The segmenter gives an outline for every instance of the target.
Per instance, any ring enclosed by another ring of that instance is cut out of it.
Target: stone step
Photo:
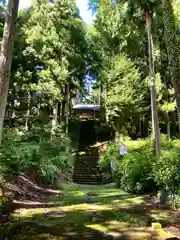
[[[92,162],[99,162],[99,159],[98,158],[94,159],[93,157],[93,159],[87,158],[76,158],[76,162],[86,162],[84,161],[89,162],[91,163]]]
[[[83,173],[81,169],[75,169],[74,172],[74,174],[99,174],[99,170],[84,170]]]
[[[100,182],[86,182],[80,181],[82,182],[77,182],[73,181],[76,183],[82,185],[102,185],[104,183]]]
[[[99,169],[95,167],[94,168],[90,168],[86,167],[88,168],[80,167],[76,166],[74,169],[74,171],[77,171],[82,173],[87,172],[99,172],[100,170]]]
[[[75,183],[82,184],[102,184],[102,181],[100,180],[90,181],[92,180],[86,180],[80,179],[82,180],[74,180]]]
[[[100,171],[97,167],[91,168],[85,168],[87,169],[81,168],[76,166],[74,169],[74,173],[75,171],[83,173],[85,172],[99,172]],[[83,172],[82,171],[83,169]]]
[[[76,161],[75,166],[83,166],[84,168],[88,168],[87,167],[91,168],[95,167],[99,165],[98,162],[89,162],[91,163],[87,162],[77,162]]]
[[[74,166],[73,179],[74,182],[81,184],[101,184],[102,182],[102,175],[100,174],[99,165],[99,154],[97,149],[88,149],[84,150],[85,153],[86,151],[86,154],[81,154],[83,155],[77,154]],[[83,149],[81,150],[83,153]]]
[[[92,182],[88,181],[73,181],[78,184],[91,185],[101,185],[102,183],[102,181],[96,181]]]
[[[101,177],[101,174],[97,173],[96,174],[88,173],[80,173],[82,174],[78,173],[79,174],[73,173],[73,177],[85,177],[89,178],[87,177],[91,178],[92,176],[92,178],[97,177]]]
[[[80,176],[79,174],[77,175],[73,175],[73,179],[79,180],[84,179],[86,179],[90,181],[91,179],[91,181],[98,180],[102,178],[101,176],[96,176],[88,175],[84,175]]]
[[[81,168],[87,169],[91,169],[99,167],[96,165],[98,164],[90,164],[92,165],[88,164],[81,164],[79,163],[75,165],[75,168],[80,168],[83,169]]]
[[[102,180],[101,179],[97,180],[99,179],[94,180],[88,179],[74,179],[72,180],[76,183],[83,184],[90,184],[88,183],[94,184],[98,184],[96,183],[101,184],[102,184]]]
[[[99,161],[99,158],[96,158],[92,157],[94,158],[86,157],[79,157],[78,156],[77,161],[91,161],[89,162],[93,161],[91,162],[98,161]]]
[[[86,159],[76,159],[76,162],[82,162],[93,163],[97,163],[100,161],[97,159],[90,159],[84,158]]]
[[[97,160],[93,160],[95,159],[92,160],[88,159],[76,159],[76,163],[85,163],[94,164],[92,163],[96,164],[100,161]]]

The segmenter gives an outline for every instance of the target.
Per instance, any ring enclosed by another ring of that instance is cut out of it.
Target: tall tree
[[[144,56],[142,55],[143,60],[146,55],[146,67],[144,68],[143,75],[148,74],[147,67],[147,56],[149,55],[150,73],[152,81],[151,88],[151,101],[153,133],[154,139],[156,143],[156,152],[159,156],[160,148],[160,136],[158,118],[156,103],[155,75],[154,70],[154,58],[153,58],[151,22],[147,21],[147,30],[146,43],[147,41],[147,36],[149,40],[149,53],[148,55],[147,47],[142,40],[141,36],[145,35],[145,15],[148,15],[148,21],[153,13],[154,8],[158,5],[156,1],[140,1],[136,0],[136,1],[127,0],[120,4],[113,1],[109,1],[103,0],[99,8],[96,23],[101,13],[107,11],[111,12],[113,11],[112,17],[108,15],[108,12],[106,12],[101,20],[103,22],[103,26],[101,23],[101,30],[99,26],[101,33],[104,33],[105,46],[106,46],[110,56],[114,55],[114,53],[120,50],[119,48],[121,47],[121,52],[127,51],[126,52],[133,60],[138,61],[138,56],[142,50],[142,45],[144,45]],[[100,1],[96,1],[94,0],[89,2],[90,8],[94,9]],[[114,7],[116,5],[116,9],[112,8],[112,2]],[[139,14],[143,15],[140,20]],[[137,32],[137,25],[139,25],[139,29]],[[134,43],[137,46],[132,47]],[[127,31],[128,37],[125,36]],[[107,9],[109,5],[111,9]],[[107,15],[109,18],[109,20],[107,19]],[[121,21],[118,20],[121,19]]]
[[[155,139],[156,149],[156,154],[159,158],[160,152],[160,134],[159,127],[158,114],[156,100],[157,102],[156,91],[156,86],[154,66],[153,47],[153,41],[151,27],[151,19],[149,13],[150,12],[146,12],[146,21],[148,36],[148,40],[149,58],[149,65],[151,84],[150,82],[151,92],[151,105],[152,119],[153,137],[154,141]]]
[[[180,72],[179,67],[180,67],[177,43],[176,32],[175,20],[171,1],[169,0],[162,0],[163,11],[164,17],[165,37],[168,55],[169,63],[169,69],[172,83],[175,91],[176,99],[176,104],[177,108],[178,118],[179,132],[180,130],[180,80],[179,82]]]
[[[47,1],[38,1],[35,7],[25,12],[19,19],[18,26],[22,24],[24,25],[20,28],[22,37],[18,36],[18,39],[21,39],[21,45],[17,41],[13,67],[14,73],[13,78],[15,78],[19,91],[18,96],[20,96],[22,108],[21,115],[23,111],[23,105],[27,109],[29,104],[27,102],[29,92],[31,92],[31,110],[32,108],[32,104],[38,115],[32,119],[39,118],[40,122],[39,113],[44,114],[46,111],[46,121],[49,121],[49,116],[54,117],[52,123],[53,129],[57,120],[57,115],[59,111],[61,117],[65,122],[65,116],[69,117],[69,113],[65,114],[66,110],[70,110],[71,100],[75,97],[77,89],[83,89],[83,79],[86,73],[86,42],[85,35],[86,31],[83,20],[81,20],[74,0],[68,1],[63,1],[57,0],[52,4]],[[67,85],[69,85],[69,91],[67,91]],[[36,105],[34,101],[33,98],[36,98]],[[26,13],[29,11],[27,18]]]
[[[17,17],[18,12],[19,0],[9,0],[8,3],[5,22],[3,38],[1,50],[0,61],[0,140],[1,142],[3,126],[5,111],[8,92],[9,86],[9,82],[11,67],[12,59],[13,47],[14,43],[15,29]]]

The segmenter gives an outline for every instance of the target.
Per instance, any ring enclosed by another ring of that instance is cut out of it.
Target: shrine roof
[[[73,108],[75,110],[87,110],[100,111],[100,105],[88,104],[76,104],[78,105],[74,105]]]

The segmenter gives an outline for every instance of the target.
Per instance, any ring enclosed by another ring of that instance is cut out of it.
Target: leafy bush
[[[160,188],[164,188],[165,187],[169,189],[170,190],[175,190],[180,188],[180,149],[176,148],[177,149],[169,150],[165,150],[163,151],[161,156],[160,159],[158,159],[156,164],[155,164],[153,169],[156,182]]]
[[[144,153],[134,152],[130,152],[120,161],[119,161],[115,175],[117,184],[126,191],[128,192],[132,192],[136,193],[141,192],[146,192],[151,190],[155,187],[154,176],[153,178],[152,168],[153,164],[152,163],[156,161],[152,154],[143,152]]]
[[[8,131],[4,138],[0,151],[0,162],[1,168],[0,170],[3,175],[9,177],[20,172],[24,172],[36,174],[39,177],[46,183],[54,183],[57,179],[60,174],[66,172],[71,171],[72,164],[71,159],[72,153],[70,145],[70,141],[63,131],[61,127],[57,127],[55,134],[52,136],[49,126],[46,126],[42,128],[35,128],[28,132],[18,131],[17,129],[13,131],[12,130]]]
[[[142,192],[147,192],[156,188],[161,189],[165,187],[168,188],[169,193],[171,193],[179,195],[178,190],[180,187],[180,140],[177,139],[169,140],[166,135],[161,135],[161,143],[162,151],[160,159],[157,160],[153,148],[153,143],[151,139],[141,139],[134,141],[126,138],[123,142],[127,145],[128,153],[122,158],[119,157],[119,148],[121,143],[110,143],[107,153],[101,157],[101,168],[103,168],[115,158],[117,161],[117,167],[113,175],[116,182],[118,186],[124,189],[125,191],[137,193]]]
[[[107,165],[111,163],[112,159],[118,159],[119,155],[119,148],[118,144],[114,143],[110,143],[108,149],[108,151],[100,157],[100,166],[101,170],[102,170],[107,167]]]
[[[178,208],[179,210],[180,206],[180,193],[178,194],[171,193],[170,195],[169,193],[169,203],[173,206],[171,207]]]

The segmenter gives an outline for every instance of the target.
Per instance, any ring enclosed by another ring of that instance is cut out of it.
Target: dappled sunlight
[[[100,224],[94,224],[86,225],[88,228],[102,232],[104,234],[111,236],[115,238],[120,237],[125,237],[126,236],[129,240],[129,238],[135,240],[144,239],[152,239],[152,233],[150,229],[151,228],[132,228],[129,223],[114,221],[111,221]],[[124,239],[126,238],[122,238]]]
[[[97,186],[89,187],[85,186],[69,185],[70,192],[67,187],[63,193],[57,197],[56,202],[60,202],[63,204],[51,207],[30,209],[23,209],[17,210],[14,214],[14,225],[19,224],[24,225],[23,230],[23,234],[19,233],[17,235],[17,239],[21,239],[21,235],[26,237],[23,239],[32,240],[49,240],[86,239],[110,239],[114,238],[128,240],[147,240],[152,239],[152,234],[149,227],[152,221],[159,221],[162,223],[167,223],[172,221],[173,217],[173,213],[169,210],[156,209],[150,204],[145,196],[130,195],[113,187]],[[93,196],[92,192],[96,192],[99,194]],[[93,199],[93,203],[88,201]],[[28,232],[31,227],[31,233]]]
[[[127,207],[138,204],[143,204],[145,200],[144,199],[143,197],[136,197],[128,198],[129,197],[125,198],[112,200],[112,204],[116,204],[117,207],[118,205],[122,207],[123,206],[127,206]]]
[[[80,205],[75,205],[67,206],[63,207],[63,210],[68,212],[77,211],[81,211],[79,210],[91,212],[92,211],[108,211],[113,210],[113,207],[110,207],[110,205],[106,205],[102,204],[104,205],[88,204],[78,204]]]
[[[46,209],[44,208],[38,208],[34,209],[19,209],[15,211],[14,216],[14,217],[18,218],[19,217],[23,217],[30,218],[34,216],[35,215],[44,213]],[[57,211],[57,208],[56,209]]]
[[[149,229],[135,228],[134,229],[130,229],[123,232],[128,238],[129,236],[129,239],[133,240],[137,240],[141,239],[146,240],[152,240],[152,233]]]
[[[97,193],[98,193],[100,197],[105,197],[116,196],[124,194],[124,192],[119,189],[112,189],[108,191],[108,189],[103,189],[105,190],[100,190],[98,191],[97,189]]]
[[[122,239],[127,240],[125,239],[137,240],[141,239],[146,240],[152,240],[152,233],[149,231],[145,229],[135,229],[123,230],[123,229],[120,231],[111,231],[106,234],[115,238],[120,237],[122,237]]]
[[[126,229],[130,226],[132,225],[128,224],[130,223],[118,221],[114,220],[115,221],[107,221],[103,222],[100,224],[93,224],[85,225],[88,227],[96,230],[101,231],[105,233],[109,232],[111,230],[115,230]]]
[[[105,233],[108,231],[108,226],[104,226],[103,224],[89,224],[85,225],[85,226],[91,229],[99,231]]]
[[[157,209],[153,209],[151,210],[150,211],[150,216],[155,220],[153,221],[161,222],[165,224],[170,223],[172,223],[176,221],[175,217],[175,213],[173,213],[173,210],[168,211],[168,210]]]

